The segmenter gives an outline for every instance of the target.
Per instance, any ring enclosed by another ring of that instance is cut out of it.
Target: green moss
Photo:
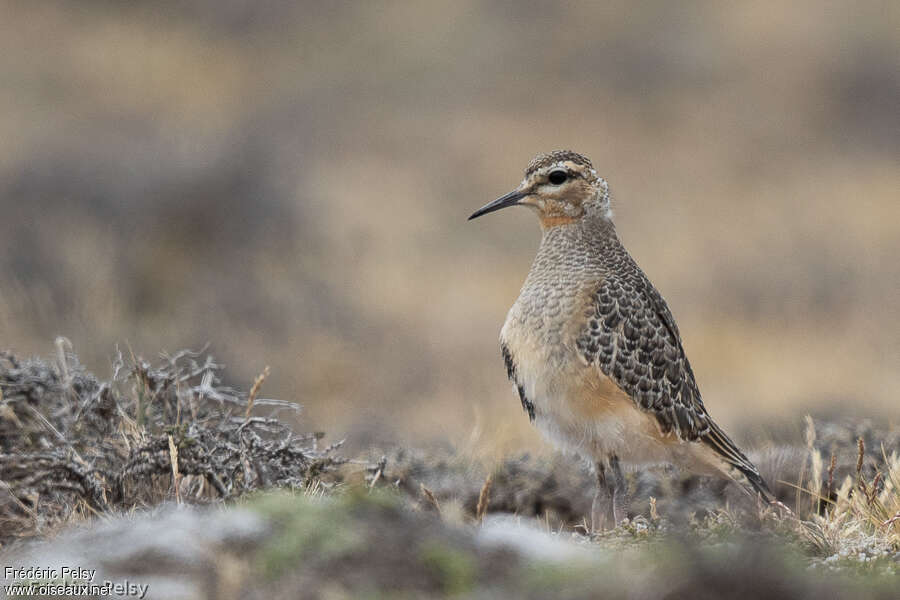
[[[421,546],[421,560],[423,565],[437,577],[444,592],[451,595],[464,594],[470,591],[474,586],[477,569],[475,559],[462,551],[435,540],[430,540]]]
[[[546,591],[549,596],[555,591],[564,589],[569,590],[580,587],[589,587],[597,574],[597,565],[575,565],[558,562],[535,562],[529,563],[522,568],[517,579],[522,582],[522,586],[526,589],[540,591]]]
[[[391,512],[400,510],[402,505],[402,498],[398,493],[386,488],[376,488],[370,490],[362,486],[352,486],[344,489],[344,493],[339,497],[339,501],[342,506],[349,509],[375,510],[380,512],[387,511]]]
[[[365,536],[354,524],[354,520],[348,516],[344,503],[331,500],[315,499],[289,493],[263,494],[248,503],[248,507],[261,513],[270,519],[274,527],[274,533],[257,554],[256,561],[260,572],[272,579],[303,560],[330,560],[365,549]]]
[[[378,489],[370,491],[363,487],[350,487],[338,496],[324,498],[289,492],[263,493],[251,495],[239,504],[263,515],[273,524],[274,533],[258,553],[256,562],[261,572],[272,579],[302,560],[332,560],[365,549],[367,528],[358,526],[360,519],[381,518],[390,513],[401,510],[401,498],[395,493]]]

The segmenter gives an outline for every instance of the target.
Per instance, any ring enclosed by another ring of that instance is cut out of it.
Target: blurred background
[[[122,3],[84,0],[77,2],[1,2],[0,40],[0,348],[47,356],[57,335],[69,337],[84,364],[106,377],[117,345],[145,356],[205,345],[227,365],[231,383],[246,389],[266,364],[273,368],[262,395],[298,401],[309,424],[361,444],[384,439],[412,443],[440,439],[494,453],[547,448],[533,432],[506,379],[496,337],[537,249],[540,228],[528,210],[510,210],[467,224],[471,211],[515,187],[533,154],[564,147],[587,154],[611,185],[620,237],[667,299],[680,325],[706,404],[739,441],[757,440],[810,412],[815,415],[863,415],[896,422],[900,374],[900,10],[897,2],[685,3],[400,2],[346,3],[209,0]]]

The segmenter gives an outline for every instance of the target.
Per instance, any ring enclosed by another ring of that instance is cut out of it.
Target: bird
[[[599,176],[588,158],[568,149],[539,154],[529,163],[519,187],[471,213],[470,220],[510,206],[524,206],[537,213],[542,232],[540,246],[519,295],[509,311],[500,334],[500,345],[508,376],[530,421],[557,447],[592,461],[597,485],[591,508],[591,527],[595,532],[618,526],[627,516],[628,490],[621,464],[669,463],[693,473],[717,475],[735,481],[749,494],[772,502],[773,495],[756,467],[711,417],[704,403],[674,318],[666,302],[620,241],[614,224],[609,184]]]

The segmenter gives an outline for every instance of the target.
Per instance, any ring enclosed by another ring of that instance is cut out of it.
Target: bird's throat
[[[579,218],[560,215],[541,217],[540,220],[542,228],[547,229],[558,226],[571,224],[576,222]]]

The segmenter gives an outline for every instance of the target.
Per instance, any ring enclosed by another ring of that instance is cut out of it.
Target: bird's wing
[[[576,341],[578,350],[587,362],[595,365],[631,398],[639,408],[654,415],[664,433],[673,433],[681,440],[702,442],[713,450],[729,465],[744,475],[754,487],[766,496],[771,495],[756,468],[709,416],[703,404],[693,372],[684,351],[678,329],[665,301],[639,268],[627,257],[627,265],[619,265],[616,271],[625,275],[608,275],[596,286],[591,299],[593,314]]]

